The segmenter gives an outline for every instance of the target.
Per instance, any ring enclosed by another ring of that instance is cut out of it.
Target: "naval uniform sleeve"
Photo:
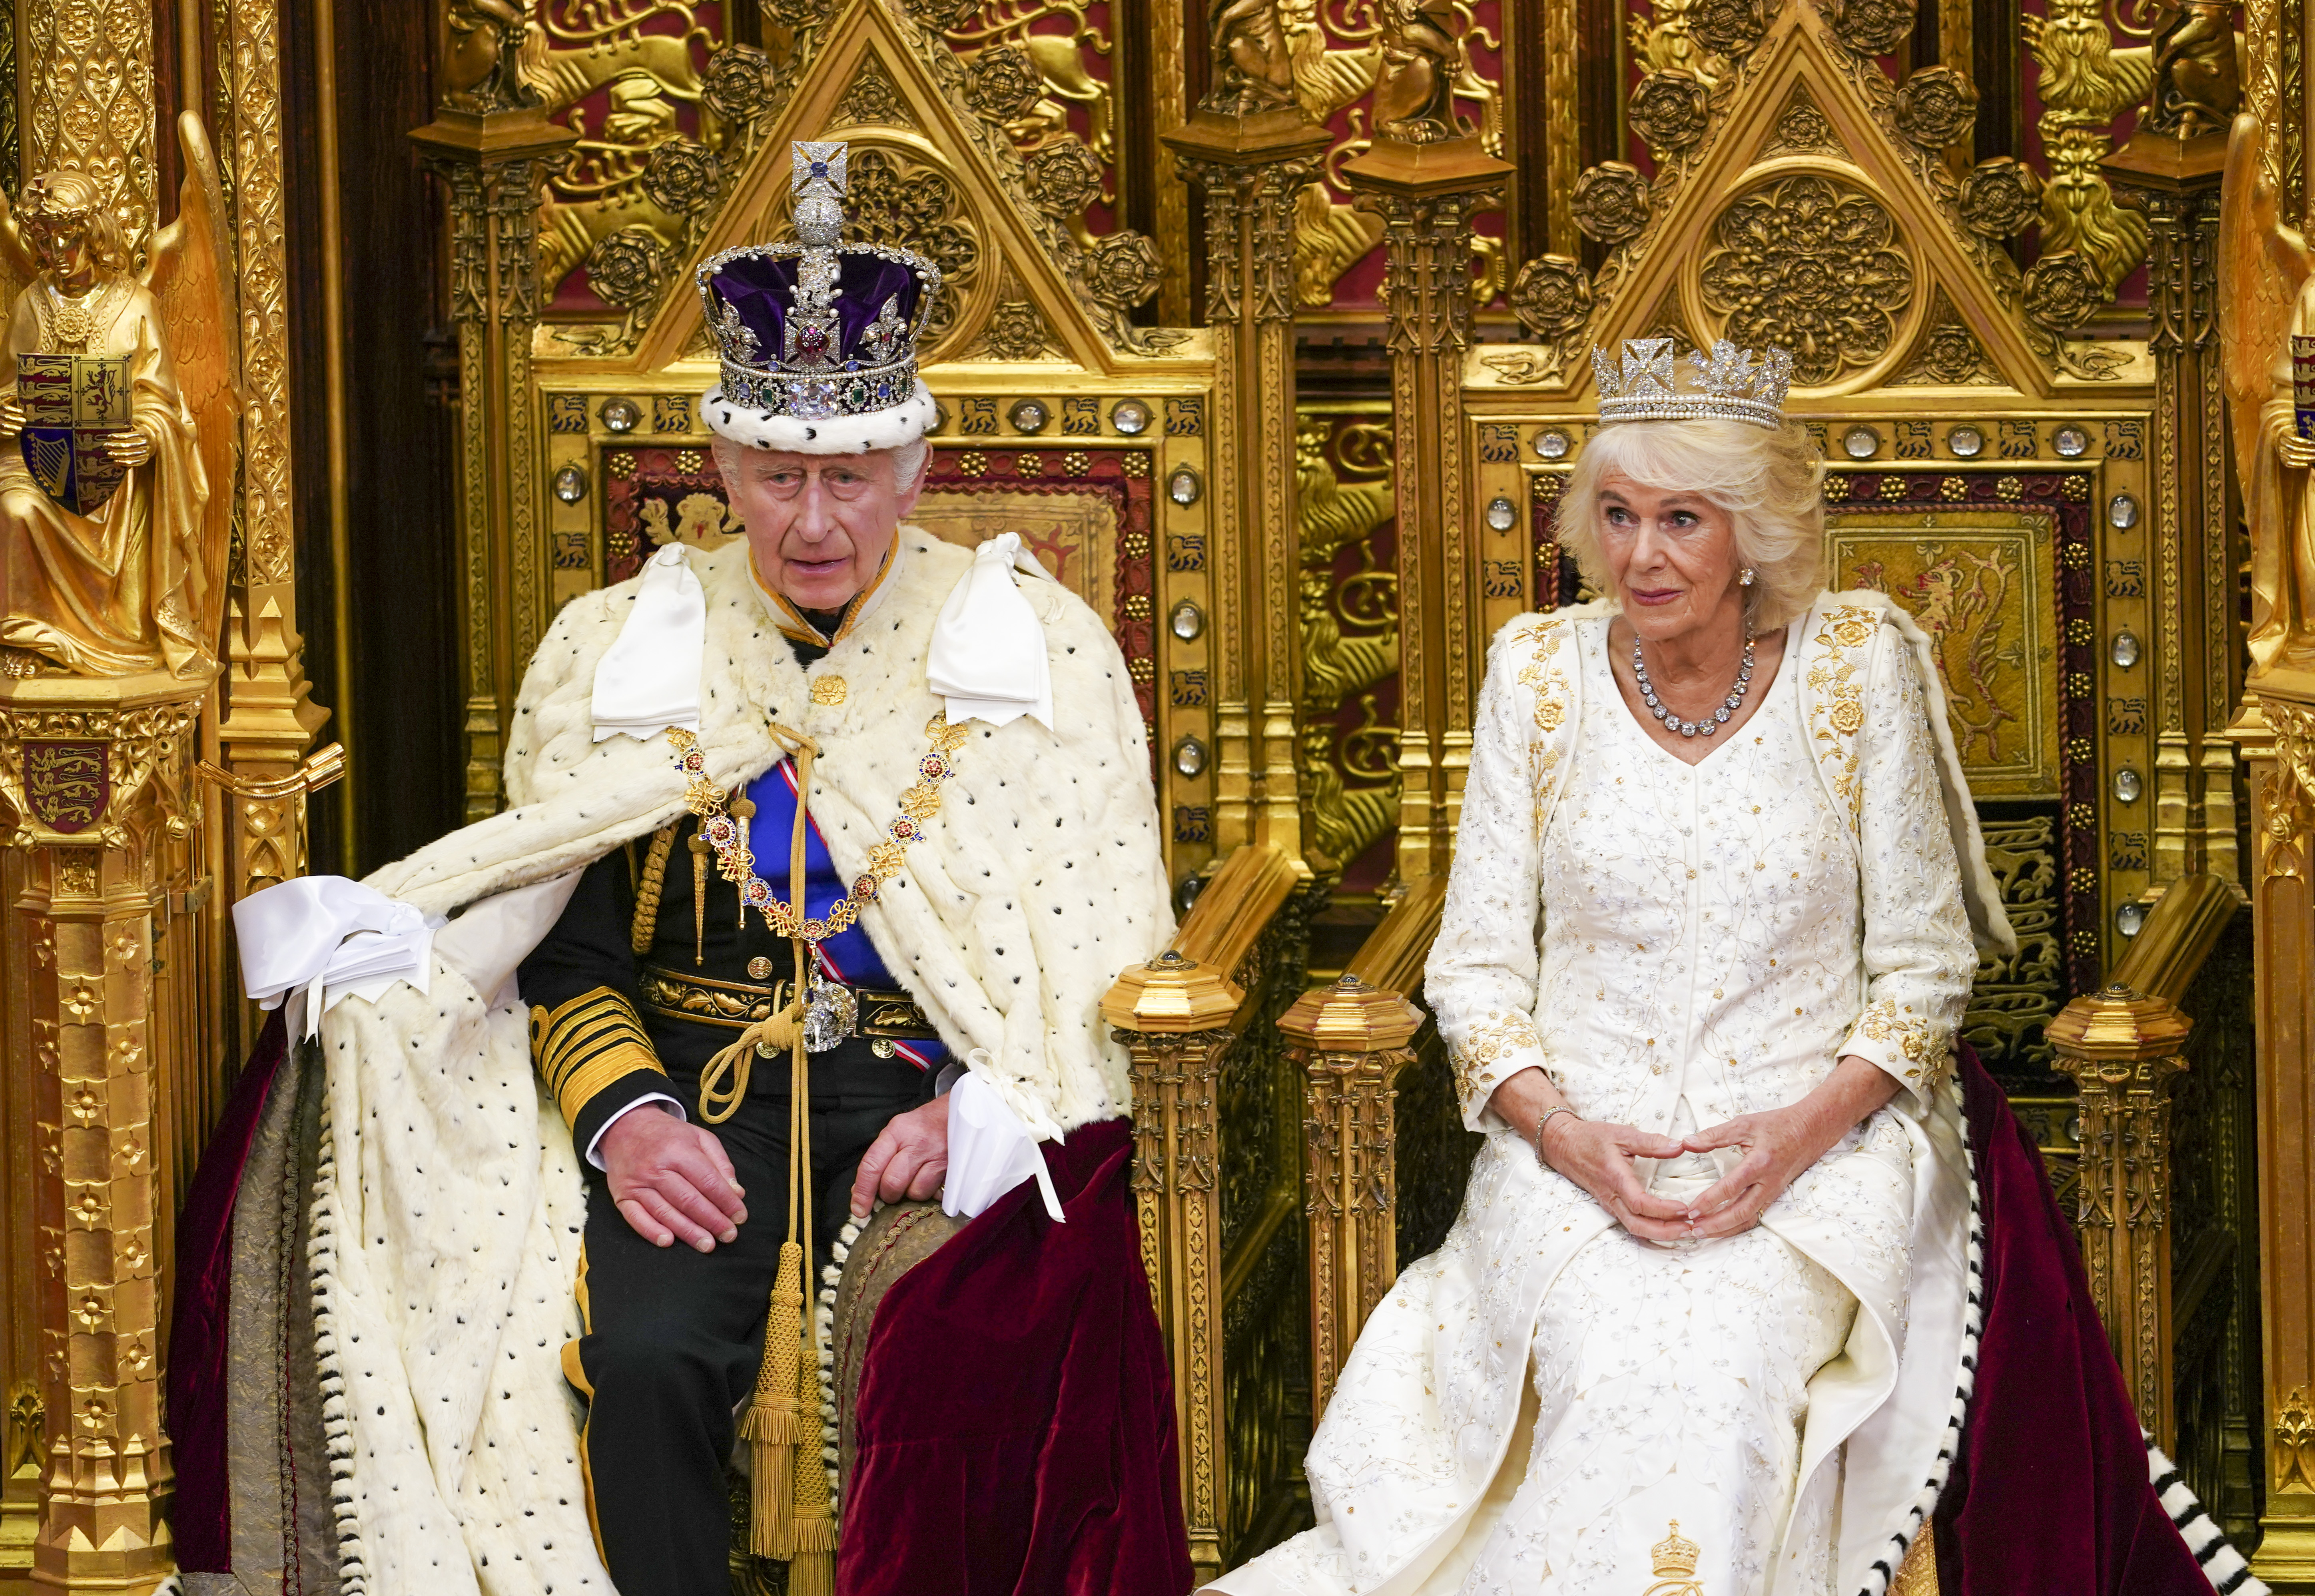
[[[681,1104],[668,1092],[668,1080],[634,1005],[638,967],[629,937],[634,900],[626,850],[616,849],[589,866],[554,928],[519,968],[519,989],[529,1009],[532,1059],[571,1130],[574,1144],[595,1164],[594,1142],[619,1114],[655,1098],[681,1116]]]

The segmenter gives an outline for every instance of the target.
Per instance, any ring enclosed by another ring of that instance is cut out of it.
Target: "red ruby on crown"
[[[828,334],[823,328],[814,325],[808,325],[799,330],[798,345],[801,351],[808,356],[818,357],[825,351],[828,344]]]

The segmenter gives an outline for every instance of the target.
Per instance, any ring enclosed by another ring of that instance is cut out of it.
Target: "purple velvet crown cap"
[[[856,355],[863,332],[877,320],[888,302],[892,302],[900,323],[913,330],[924,288],[918,273],[904,262],[858,249],[838,248],[835,305],[839,348],[832,351],[800,350],[843,364],[857,358],[865,364],[882,364],[874,356]],[[794,305],[801,256],[742,253],[725,262],[707,280],[715,296],[735,311],[741,324],[752,333],[761,352],[758,363],[767,370],[779,368],[788,317]]]

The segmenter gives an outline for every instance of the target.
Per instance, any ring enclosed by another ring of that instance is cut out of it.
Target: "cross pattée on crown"
[[[847,171],[847,145],[841,141],[797,141],[792,143],[792,192],[801,195],[814,184],[825,184],[827,191],[840,197],[848,191]]]
[[[1674,392],[1674,346],[1672,338],[1627,339],[1622,345],[1620,374],[1605,351],[1594,350],[1595,374],[1603,395],[1629,399],[1669,399]]]

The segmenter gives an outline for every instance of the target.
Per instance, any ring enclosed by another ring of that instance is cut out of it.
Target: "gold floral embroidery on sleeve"
[[[1806,680],[1814,713],[1813,738],[1819,746],[1817,757],[1828,772],[1835,793],[1848,806],[1852,825],[1858,823],[1863,795],[1856,737],[1863,726],[1863,665],[1881,618],[1877,611],[1867,606],[1844,606],[1826,612],[1814,641],[1819,652],[1812,662]]]
[[[1508,1056],[1529,1048],[1540,1049],[1541,1040],[1528,1015],[1500,1010],[1477,1025],[1461,1044],[1450,1048],[1450,1060],[1459,1094],[1466,1102],[1489,1095],[1503,1077],[1494,1068]]]
[[[1565,725],[1570,695],[1566,668],[1561,657],[1567,621],[1566,617],[1548,617],[1521,628],[1516,639],[1532,650],[1518,678],[1535,696],[1534,723],[1539,736],[1530,740],[1530,774],[1537,832],[1540,835],[1555,773],[1562,761],[1563,741],[1560,734]]]
[[[1858,1030],[1869,1041],[1894,1045],[1906,1066],[1902,1074],[1926,1098],[1936,1091],[1952,1065],[1950,1039],[1928,1019],[1914,1015],[1909,1006],[1902,1008],[1892,999],[1881,998],[1868,1005],[1860,1018]]]

